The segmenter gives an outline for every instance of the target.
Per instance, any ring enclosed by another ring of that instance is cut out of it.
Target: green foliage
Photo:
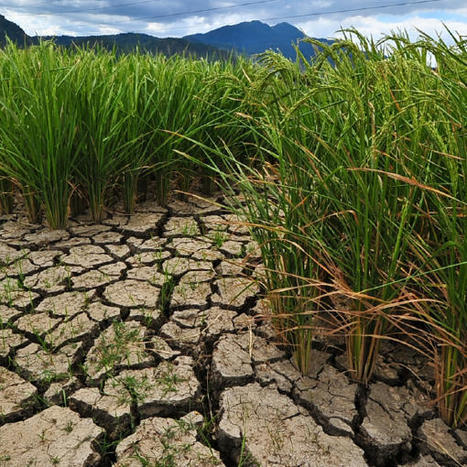
[[[192,151],[195,146],[185,138],[221,140],[233,147],[243,147],[247,141],[229,115],[244,108],[245,68],[252,69],[250,62],[212,62],[175,56],[171,58],[139,53],[118,56],[104,49],[62,49],[49,42],[42,42],[37,46],[21,49],[11,43],[0,53],[0,212],[11,212],[11,184],[17,185],[22,195],[31,221],[38,222],[43,211],[51,228],[66,227],[71,207],[76,212],[83,211],[83,201],[87,202],[92,218],[99,222],[114,198],[114,193],[122,193],[125,206],[130,213],[134,210],[138,195],[138,186],[148,185],[138,181],[149,177],[157,180],[156,197],[162,204],[166,202],[169,188],[173,180],[190,177],[195,171],[194,166],[176,152]]]
[[[354,379],[366,384],[371,380],[382,339],[404,340],[415,336],[425,353],[434,348],[441,416],[453,427],[466,421],[466,324],[467,282],[465,109],[467,101],[465,41],[453,36],[452,47],[423,35],[414,44],[404,35],[387,37],[376,44],[351,29],[345,39],[324,47],[313,62],[308,62],[297,50],[298,60],[294,63],[275,53],[264,54],[248,99],[257,114],[242,117],[244,124],[255,138],[257,151],[250,163],[239,159],[227,147],[200,143],[216,172],[232,195],[240,189],[247,202],[235,208],[246,218],[261,249],[266,269],[265,284],[274,313],[274,322],[286,341],[294,348],[296,363],[305,374],[309,368],[311,343],[316,331],[345,335],[349,368]]]
[[[51,228],[65,227],[70,209],[81,210],[86,202],[94,219],[99,222],[119,192],[128,212],[132,212],[149,179],[156,182],[156,198],[163,204],[175,182],[185,189],[193,180],[213,175],[231,196],[241,192],[247,202],[232,208],[245,218],[262,251],[267,289],[274,313],[273,320],[284,340],[292,346],[297,366],[306,373],[310,363],[310,349],[316,331],[344,335],[352,377],[365,384],[371,380],[382,339],[403,340],[415,336],[423,352],[432,351],[436,369],[438,400],[442,417],[453,427],[464,424],[467,416],[466,368],[467,274],[466,109],[467,56],[465,39],[452,35],[450,45],[422,34],[415,43],[403,35],[388,36],[376,43],[351,30],[344,39],[327,45],[309,40],[320,50],[311,63],[298,50],[296,63],[272,52],[263,55],[259,64],[244,61],[220,62],[139,54],[117,56],[104,50],[61,50],[47,42],[21,51],[10,43],[0,54],[0,211],[11,212],[13,189],[22,194],[31,221],[38,221],[43,211]],[[105,348],[103,365],[112,367],[114,349]],[[160,304],[170,296],[173,284],[167,280]],[[165,383],[169,392],[175,382],[168,377]]]

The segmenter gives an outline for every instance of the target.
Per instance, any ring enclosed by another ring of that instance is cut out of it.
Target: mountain
[[[55,36],[29,37],[19,26],[0,15],[0,47],[5,46],[7,37],[20,46],[36,44],[41,40],[53,40],[57,45],[68,47],[75,45],[80,46],[94,46],[98,45],[108,50],[114,49],[118,52],[123,53],[134,51],[138,48],[142,51],[153,53],[162,53],[168,56],[176,54],[185,54],[199,57],[216,58],[226,58],[232,54],[224,50],[218,49],[210,45],[201,43],[194,43],[182,38],[159,38],[145,34],[128,33],[113,35],[91,36]]]
[[[121,33],[123,34],[111,35],[87,36],[43,36],[39,39],[48,40],[52,40],[58,45],[67,47],[75,45],[80,47],[85,46],[93,46],[98,45],[108,50],[113,50],[114,48],[119,52],[127,53],[136,50],[138,47],[141,51],[153,53],[162,53],[168,56],[176,54],[183,54],[213,58],[226,58],[229,54],[227,51],[221,50],[209,45],[198,43],[193,43],[185,39],[175,38],[159,38],[145,34],[133,33]],[[38,41],[38,36],[33,40]]]
[[[0,15],[0,48],[6,44],[6,35],[20,46],[37,43],[41,39],[52,40],[58,45],[68,47],[75,45],[80,46],[93,46],[98,45],[106,49],[124,53],[133,51],[138,48],[142,51],[153,53],[162,53],[166,55],[183,54],[213,58],[226,58],[233,53],[240,52],[248,55],[257,54],[270,49],[282,52],[286,57],[294,59],[296,55],[293,45],[307,36],[291,24],[284,22],[273,26],[257,21],[245,22],[234,25],[222,27],[203,34],[188,35],[183,38],[160,38],[145,34],[131,33],[95,36],[60,36],[28,37],[19,26]],[[301,42],[299,47],[306,57],[310,57],[314,55],[313,45]],[[325,39],[318,39],[325,43],[333,43]]]
[[[25,33],[19,26],[12,22],[6,19],[4,16],[0,15],[0,48],[6,44],[6,37],[8,37],[13,41],[19,44],[23,45],[28,42],[28,37]]]
[[[226,50],[233,50],[250,55],[260,53],[270,49],[281,52],[288,58],[294,59],[296,54],[292,44],[296,44],[300,40],[307,37],[302,31],[288,23],[284,22],[273,26],[257,21],[245,22],[234,25],[222,27],[203,34],[198,34],[188,35],[183,38],[189,41],[201,43]],[[306,57],[314,56],[314,50],[312,44],[300,43],[300,49]],[[326,39],[319,39],[321,42],[329,44],[333,42]]]

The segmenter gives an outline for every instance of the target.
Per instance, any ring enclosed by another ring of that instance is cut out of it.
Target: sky
[[[459,34],[467,37],[467,5],[465,0],[310,0],[124,0],[0,0],[0,14],[20,25],[28,35],[94,35],[127,32],[145,33],[160,37],[178,37],[199,32],[205,32],[226,25],[252,20],[260,20],[272,25],[285,21],[294,25],[310,36],[327,38],[338,37],[340,28],[354,27],[364,34],[376,38],[393,31],[405,30],[414,38],[418,35],[417,28],[428,34],[448,37],[442,23]]]

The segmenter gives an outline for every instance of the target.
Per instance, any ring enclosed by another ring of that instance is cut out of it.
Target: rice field
[[[354,380],[366,385],[372,378],[382,341],[389,340],[414,347],[431,358],[436,374],[436,399],[441,417],[452,427],[464,426],[467,416],[466,366],[467,282],[467,165],[466,148],[467,60],[466,41],[452,33],[451,44],[421,34],[416,42],[402,34],[387,37],[376,43],[353,31],[346,31],[346,38],[322,48],[313,62],[298,54],[296,63],[270,51],[255,61],[214,62],[138,54],[116,56],[103,50],[62,50],[47,42],[24,50],[11,45],[0,51],[0,214],[7,214],[22,202],[32,223],[44,218],[52,230],[66,227],[70,218],[87,210],[94,221],[99,222],[121,201],[129,214],[146,195],[149,186],[156,186],[156,197],[163,206],[172,190],[207,192],[217,183],[232,197],[228,208],[243,217],[260,246],[265,268],[264,285],[274,312],[273,321],[282,340],[289,345],[299,370],[307,373],[314,336],[324,334],[345,337],[348,367]],[[239,193],[248,203],[235,203]]]

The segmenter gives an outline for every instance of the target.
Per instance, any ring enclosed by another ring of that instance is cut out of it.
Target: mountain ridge
[[[23,44],[27,42],[29,38],[28,37],[21,27],[20,27],[14,22],[10,21],[0,14],[0,47],[4,46],[7,41],[6,39],[7,37],[14,42],[19,44]]]
[[[0,15],[0,48],[6,44],[6,37],[21,46],[36,44],[41,40],[53,40],[57,45],[66,47],[77,46],[94,46],[98,45],[108,50],[116,50],[121,53],[128,53],[138,49],[144,52],[157,53],[162,53],[166,55],[183,54],[213,58],[226,58],[239,53],[249,55],[259,54],[267,50],[281,51],[287,58],[293,59],[297,56],[293,45],[298,44],[301,51],[306,57],[312,57],[315,53],[313,46],[303,41],[307,36],[296,27],[286,22],[282,22],[272,26],[257,20],[224,26],[205,33],[188,35],[181,38],[162,38],[142,33],[123,33],[111,35],[73,36],[64,35],[56,36],[28,36],[19,26]],[[326,39],[317,39],[325,43],[333,42]]]
[[[278,50],[286,57],[292,59],[296,58],[296,52],[293,45],[298,44],[301,51],[305,56],[310,57],[315,54],[314,47],[309,43],[303,42],[307,35],[291,24],[284,22],[271,26],[255,19],[254,21],[244,22],[233,25],[224,26],[208,32],[184,36],[185,39],[194,42],[199,42],[222,49],[233,49],[241,53],[245,53],[249,55],[258,54],[268,50]],[[319,41],[329,44],[334,42],[320,37]]]

